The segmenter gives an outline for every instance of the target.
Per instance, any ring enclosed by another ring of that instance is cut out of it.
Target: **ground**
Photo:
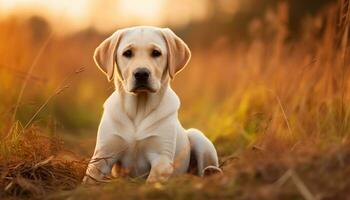
[[[3,150],[14,151],[11,158],[4,158],[7,162],[0,164],[2,180],[0,186],[4,189],[0,194],[2,198],[11,199],[15,197],[23,198],[82,199],[94,199],[103,197],[103,199],[186,199],[279,199],[349,199],[348,192],[350,188],[350,181],[346,178],[350,173],[350,147],[348,141],[344,140],[341,144],[336,143],[325,146],[308,142],[300,143],[288,150],[277,151],[273,148],[261,148],[257,146],[252,146],[241,152],[228,156],[220,156],[221,166],[224,172],[222,175],[215,175],[211,177],[201,178],[193,175],[187,174],[174,177],[165,183],[146,184],[144,179],[135,179],[119,178],[111,179],[109,183],[103,183],[97,186],[82,186],[81,181],[84,174],[88,158],[80,157],[64,148],[61,140],[40,136],[40,129],[32,128],[27,132],[25,137],[12,138],[13,144],[8,143]],[[217,146],[223,145],[218,142]]]

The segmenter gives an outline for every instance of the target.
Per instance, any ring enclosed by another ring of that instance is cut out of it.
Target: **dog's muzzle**
[[[134,87],[132,90],[132,92],[136,93],[145,92],[154,92],[154,91],[150,86],[149,81],[151,72],[146,68],[138,68],[138,70],[137,68],[133,74],[135,80]]]

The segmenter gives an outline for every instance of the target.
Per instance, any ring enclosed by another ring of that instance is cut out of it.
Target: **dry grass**
[[[0,193],[0,198],[11,197],[33,197],[38,198],[46,196],[52,192],[71,190],[75,188],[79,185],[82,178],[85,173],[85,169],[87,165],[83,160],[77,160],[77,158],[72,156],[74,154],[61,150],[62,142],[56,138],[40,135],[40,129],[34,128],[27,129],[23,132],[19,125],[12,130],[10,137],[1,139],[0,176],[0,186],[2,190]]]
[[[127,199],[209,199],[213,198],[230,199],[293,199],[297,198],[314,199],[347,199],[350,183],[348,179],[344,178],[350,175],[350,149],[347,141],[337,145],[321,148],[314,144],[299,144],[303,147],[296,150],[282,153],[254,147],[250,149],[246,149],[244,153],[225,158],[221,166],[226,174],[205,179],[189,175],[175,177],[165,184],[157,183],[153,185],[145,185],[143,179],[117,179],[108,184],[92,187],[78,187],[84,174],[87,162],[77,159],[75,155],[62,149],[60,140],[38,135],[40,130],[32,127],[22,135],[15,138],[8,138],[2,145],[2,155],[10,155],[10,157],[2,157],[0,166],[1,172],[0,186],[3,190],[0,194],[0,198],[12,198],[16,197],[27,198],[40,198],[65,199],[69,197],[75,199],[90,199],[101,198],[102,194],[105,200],[118,198]]]
[[[86,163],[62,148],[61,140],[53,139],[52,134],[67,133],[59,137],[70,137],[65,142],[78,152],[84,152],[78,146],[96,135],[85,134],[96,129],[103,101],[112,90],[95,68],[91,57],[93,50],[104,37],[92,32],[61,38],[53,37],[39,59],[33,60],[49,36],[48,32],[42,39],[35,38],[20,21],[14,19],[1,22],[0,43],[0,55],[7,55],[0,59],[0,134],[1,138],[0,155],[0,198],[37,198],[50,197],[56,199],[74,198],[141,199],[342,199],[349,199],[350,182],[346,179],[350,172],[350,151],[349,146],[350,116],[349,29],[350,11],[349,1],[341,0],[328,6],[314,16],[305,17],[300,27],[300,37],[290,37],[288,27],[288,5],[283,3],[252,22],[250,28],[250,41],[231,42],[227,37],[219,38],[205,48],[192,45],[193,57],[189,67],[172,84],[182,100],[180,117],[185,127],[199,127],[214,141],[220,156],[225,176],[202,179],[188,175],[175,177],[166,184],[145,185],[142,180],[117,179],[112,183],[90,188],[79,187]],[[79,66],[87,66],[83,78],[77,78],[70,88],[66,89],[63,94],[56,95],[57,87],[67,74]],[[20,122],[29,122],[23,130]],[[11,121],[15,110],[17,122]],[[187,41],[196,41],[190,36]],[[87,149],[93,149],[93,144],[89,145]],[[19,93],[24,84],[26,89]],[[34,62],[36,67],[31,70]],[[30,125],[35,120],[36,125]]]

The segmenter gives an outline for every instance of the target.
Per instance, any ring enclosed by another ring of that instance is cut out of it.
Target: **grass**
[[[204,179],[190,175],[174,177],[168,183],[145,184],[143,179],[114,179],[111,183],[90,187],[79,186],[85,171],[87,160],[78,159],[76,155],[61,149],[61,140],[39,135],[40,129],[32,128],[24,132],[25,136],[16,136],[15,131],[4,146],[2,143],[2,155],[11,155],[11,157],[1,158],[2,162],[0,166],[2,179],[0,185],[4,190],[0,193],[1,197],[41,198],[64,199],[68,198],[77,199],[93,199],[100,198],[102,194],[104,199],[113,199],[117,198],[126,199],[207,199],[215,198],[230,199],[346,199],[350,188],[350,181],[345,178],[350,172],[350,150],[348,141],[337,143],[324,147],[308,142],[301,144],[290,151],[277,152],[275,147],[268,149],[253,147],[233,156],[223,158],[221,164],[225,174],[221,176],[215,176]]]
[[[79,185],[82,178],[85,173],[85,169],[87,165],[87,161],[73,159],[69,154],[61,149],[61,141],[54,137],[48,137],[39,133],[43,130],[33,127],[24,130],[18,122],[13,128],[9,136],[1,141],[1,161],[0,165],[1,173],[1,179],[0,183],[2,190],[0,193],[0,197],[20,197],[24,198],[35,197],[37,198],[46,196],[48,193],[63,190],[71,190],[75,188]]]
[[[303,19],[299,38],[288,35],[288,5],[284,3],[269,11],[262,17],[252,22],[250,40],[237,42],[232,46],[226,37],[218,39],[205,49],[192,45],[193,58],[188,68],[172,84],[182,100],[180,118],[185,127],[199,127],[214,142],[219,154],[224,175],[203,179],[189,175],[174,177],[168,182],[149,185],[138,179],[116,179],[107,184],[94,187],[81,187],[80,182],[94,145],[94,139],[103,101],[112,90],[112,86],[106,84],[103,76],[96,70],[91,57],[93,50],[104,37],[98,34],[67,36],[62,38],[52,37],[48,43],[43,39],[37,41],[20,21],[11,19],[0,22],[0,44],[0,55],[7,55],[0,59],[0,198],[10,198],[94,199],[98,198],[113,199],[213,199],[347,199],[350,184],[347,178],[350,172],[349,134],[350,130],[350,89],[348,40],[349,34],[350,7],[348,1],[341,0],[323,9],[317,15]],[[84,76],[70,76],[72,69],[78,69],[84,65]],[[186,41],[195,41],[195,38],[186,38]],[[44,45],[46,50],[40,50]]]

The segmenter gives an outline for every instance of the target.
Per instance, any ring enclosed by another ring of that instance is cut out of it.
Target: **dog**
[[[220,172],[217,153],[213,144],[203,133],[196,129],[184,129],[178,119],[178,112],[180,105],[180,100],[170,86],[170,82],[189,62],[191,55],[190,50],[183,40],[176,35],[168,28],[162,28],[146,26],[139,26],[119,30],[114,33],[97,47],[94,54],[94,60],[98,67],[107,77],[109,81],[114,80],[116,89],[105,102],[103,115],[98,130],[97,139],[94,153],[86,171],[83,183],[93,183],[105,180],[106,177],[110,176],[113,165],[117,163],[131,177],[147,177],[146,182],[150,183],[166,181],[170,176],[189,172],[190,160],[194,160],[196,165],[196,172],[200,177],[208,173]]]

